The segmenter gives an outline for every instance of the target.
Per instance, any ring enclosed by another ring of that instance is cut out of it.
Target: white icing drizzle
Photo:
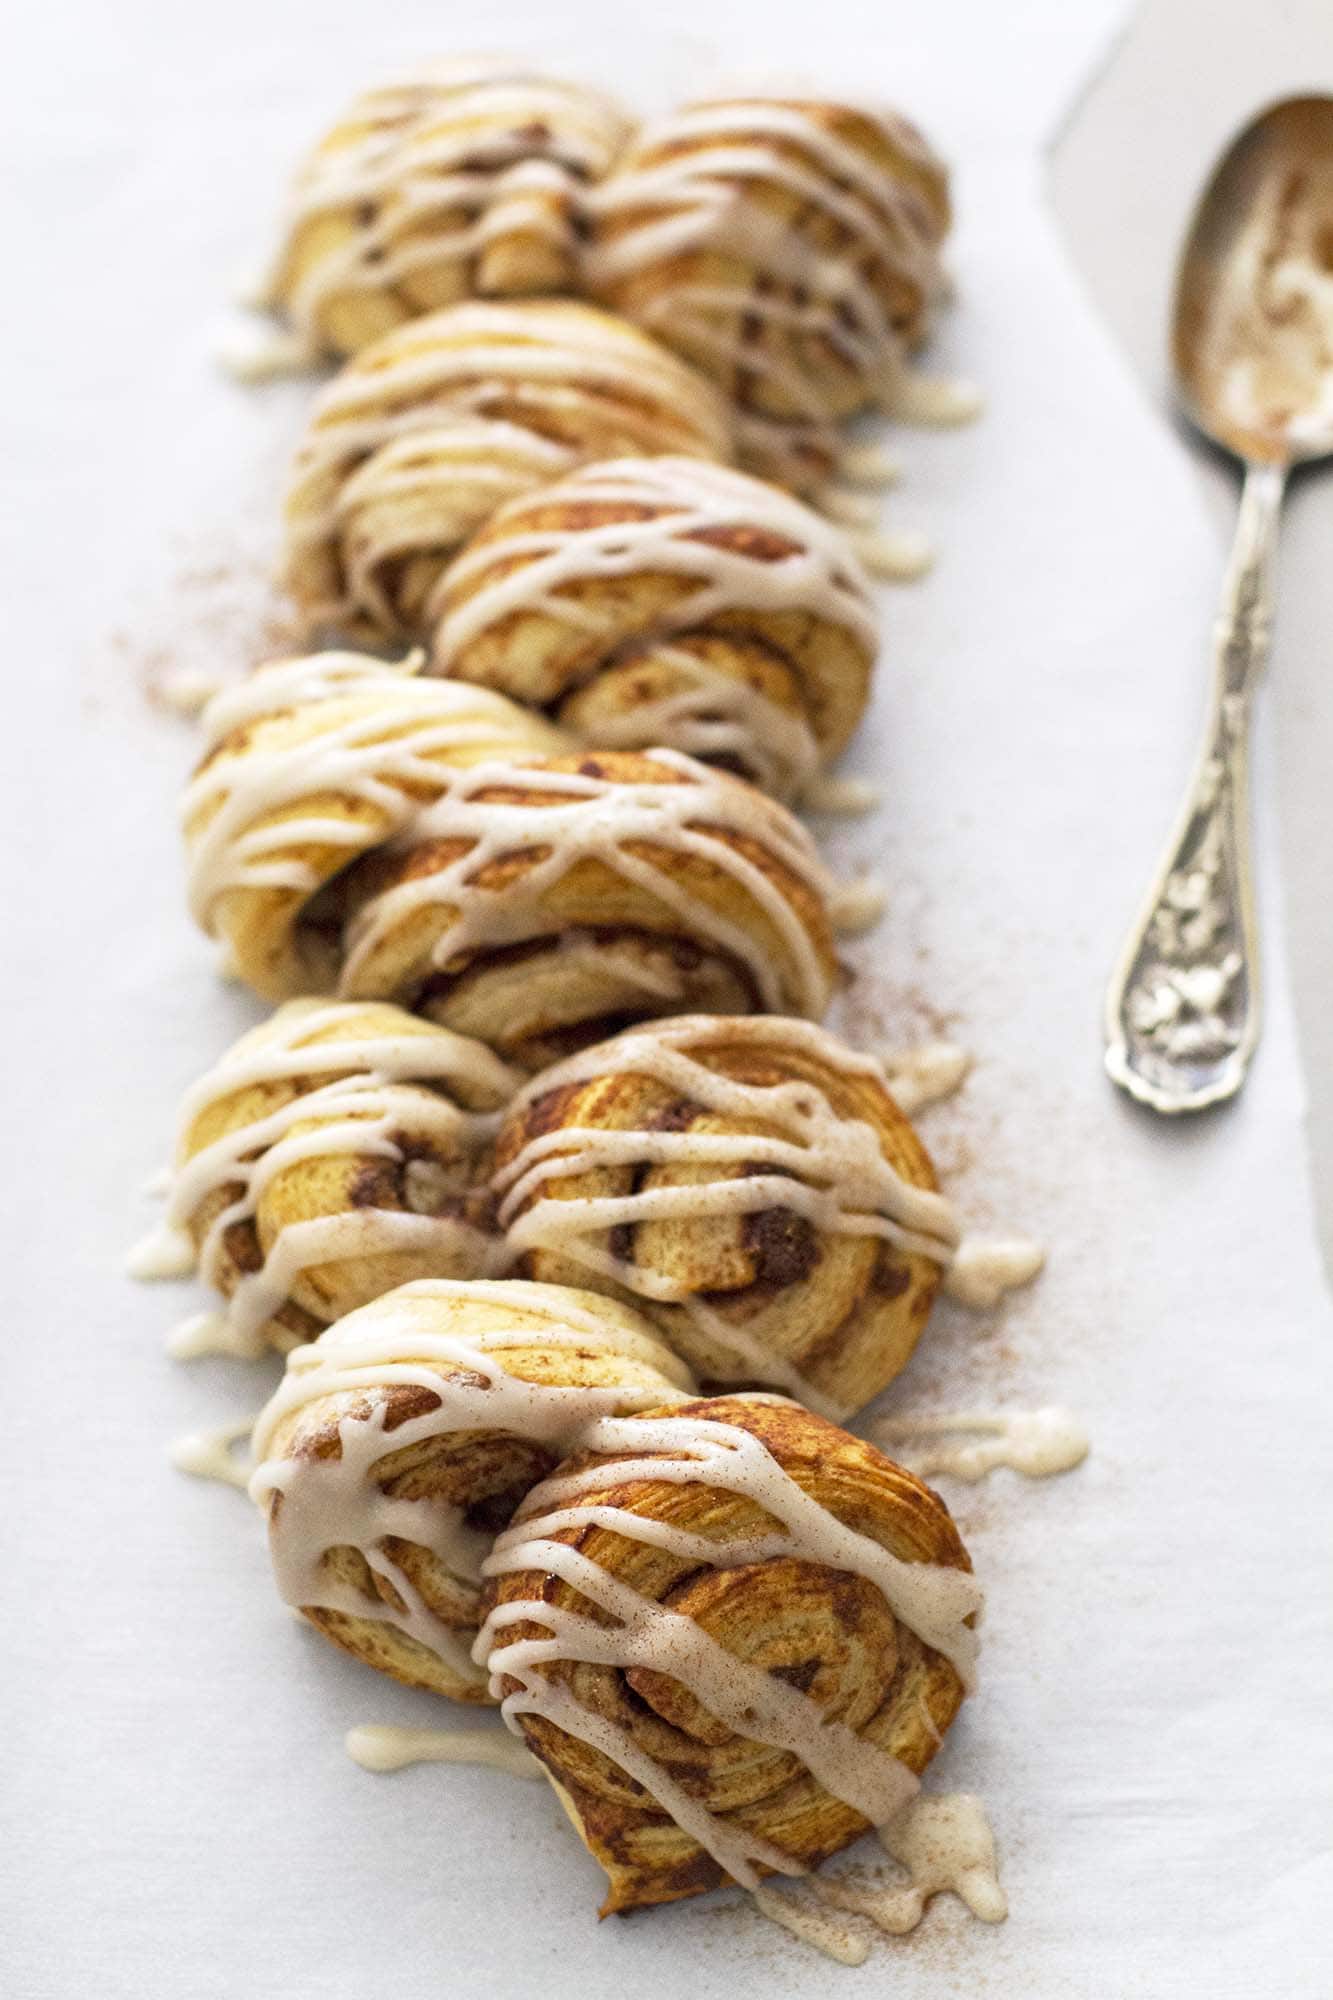
[[[319,345],[303,333],[230,326],[219,335],[214,348],[216,360],[223,373],[242,385],[257,385],[309,372],[321,359]]]
[[[867,273],[888,272],[916,287],[927,307],[943,288],[937,254],[941,222],[906,175],[896,177],[850,141],[822,127],[809,105],[740,98],[696,104],[652,128],[591,201],[603,228],[586,261],[594,290],[631,301],[636,318],[695,353],[706,352],[724,383],[758,374],[792,420],[769,417],[747,406],[740,434],[766,456],[791,455],[793,430],[803,427],[828,456],[837,459],[836,407],[817,374],[750,333],[756,317],[766,333],[780,331],[821,341],[865,386],[866,396],[897,412],[912,402],[901,337]],[[847,249],[828,255],[763,203],[765,188],[806,207],[850,238]],[[700,250],[736,258],[749,274],[742,280],[676,278],[670,261]],[[920,172],[939,174],[935,159],[913,128],[887,113],[876,119],[886,140]],[[642,279],[658,266],[665,271],[657,297],[644,297]]]
[[[572,302],[528,301],[507,304],[472,301],[415,319],[365,350],[322,392],[298,459],[287,511],[290,574],[297,575],[309,550],[337,550],[344,573],[341,593],[306,607],[312,621],[337,620],[361,601],[382,616],[385,602],[366,593],[366,583],[385,561],[422,545],[436,550],[464,537],[502,499],[616,449],[632,454],[682,453],[711,459],[730,456],[729,424],[714,388],[640,331],[609,314]],[[365,503],[401,489],[406,477],[415,502],[406,517]],[[357,540],[350,558],[343,538],[348,532]]]
[[[216,905],[226,891],[239,888],[283,888],[314,894],[322,879],[291,851],[305,844],[345,849],[350,862],[367,841],[365,824],[318,808],[317,800],[326,793],[374,809],[384,838],[405,824],[422,801],[450,783],[455,762],[494,755],[508,744],[530,742],[534,749],[562,747],[560,734],[488,690],[420,676],[420,653],[395,666],[357,653],[333,651],[274,663],[211,700],[203,716],[207,756],[234,732],[266,716],[325,702],[350,706],[330,708],[329,726],[296,742],[270,747],[248,743],[242,755],[205,762],[185,791],[181,815],[190,835],[189,903],[198,923],[211,932]],[[305,816],[279,815],[306,798],[313,802]]]
[[[906,1870],[908,1880],[899,1883],[863,1882],[844,1874],[810,1877],[800,1890],[782,1892],[762,1884],[752,1894],[760,1912],[842,1964],[859,1965],[870,1955],[870,1926],[894,1936],[916,1929],[932,1896],[949,1891],[959,1897],[978,1920],[993,1924],[1005,1920],[1009,1907],[999,1880],[993,1835],[981,1800],[971,1794],[921,1795],[911,1801],[896,1818],[878,1830],[886,1852]]]
[[[869,659],[876,649],[876,624],[867,586],[844,536],[799,501],[773,485],[695,458],[622,459],[581,469],[554,488],[501,509],[484,538],[450,567],[435,653],[445,671],[466,670],[468,649],[516,614],[541,615],[620,653],[629,639],[654,642],[654,651],[697,683],[676,714],[662,717],[651,705],[636,705],[619,740],[638,748],[659,740],[702,755],[733,748],[747,755],[752,735],[767,767],[767,777],[788,789],[811,775],[821,756],[816,727],[821,691],[800,687],[808,711],[796,757],[789,743],[794,717],[753,690],[735,683],[746,712],[728,715],[730,733],[718,731],[717,703],[728,704],[729,685],[682,647],[669,643],[674,635],[704,630],[721,614],[734,632],[736,613],[801,613],[844,632]],[[584,586],[642,575],[671,575],[693,586],[645,631],[601,635],[599,612],[586,604]],[[745,545],[719,546],[718,531],[758,531],[790,546],[778,560],[762,559]],[[533,509],[571,508],[570,524],[528,527]],[[590,526],[581,515],[586,506],[615,516]],[[602,663],[582,658],[579,673],[586,682]]]
[[[993,1308],[1009,1290],[1020,1288],[1031,1282],[1045,1265],[1045,1254],[1041,1247],[1026,1239],[969,1237],[959,1247],[945,1275],[944,1286],[950,1297],[962,1304],[982,1310]]]
[[[327,241],[294,283],[284,277],[282,258],[264,288],[268,303],[276,294],[298,327],[317,337],[326,303],[344,292],[389,292],[421,269],[484,260],[492,247],[510,238],[537,237],[567,261],[575,256],[581,185],[605,174],[630,134],[627,120],[611,101],[580,85],[532,75],[499,57],[432,62],[359,98],[303,168],[293,193],[285,230],[288,254],[301,251],[307,227],[333,216],[348,221],[346,237]],[[543,290],[541,264],[534,276]]]
[[[911,1116],[923,1108],[952,1096],[961,1086],[972,1066],[972,1056],[966,1049],[945,1040],[937,1040],[899,1049],[882,1049],[879,1058],[895,1100],[906,1115]]]
[[[220,1288],[228,1230],[254,1218],[265,1190],[277,1174],[301,1161],[340,1153],[401,1163],[404,1155],[394,1135],[405,1127],[447,1159],[476,1152],[497,1126],[497,1114],[468,1112],[443,1093],[459,1087],[464,1096],[503,1104],[519,1080],[489,1049],[448,1032],[358,1035],[356,1006],[291,1002],[261,1028],[244,1037],[185,1095],[177,1159],[163,1223],[130,1257],[131,1273],[142,1278],[183,1276],[196,1266],[202,1278]],[[483,1268],[489,1254],[485,1238],[455,1217],[368,1206],[292,1223],[281,1231],[258,1270],[242,1275],[221,1312],[191,1318],[173,1336],[171,1351],[181,1358],[214,1351],[255,1359],[268,1343],[270,1321],[303,1271],[315,1265],[396,1252],[426,1253],[455,1264],[461,1253]],[[187,1150],[192,1129],[212,1105],[262,1083],[291,1087],[290,1099],[227,1132],[191,1155]],[[199,1210],[223,1189],[234,1190],[196,1246],[190,1224]],[[334,1078],[303,1090],[303,1078]],[[316,1039],[346,1025],[347,1035]]]
[[[966,1687],[973,1681],[977,1640],[966,1620],[980,1610],[981,1592],[970,1573],[940,1565],[907,1562],[844,1524],[795,1482],[758,1438],[734,1426],[692,1414],[605,1419],[589,1426],[581,1441],[586,1450],[622,1455],[547,1480],[530,1494],[514,1524],[498,1538],[482,1569],[490,1577],[531,1572],[559,1578],[615,1621],[607,1624],[541,1600],[520,1599],[496,1604],[478,1636],[474,1657],[486,1664],[505,1719],[516,1731],[524,1714],[538,1715],[589,1744],[645,1786],[660,1806],[743,1887],[756,1888],[761,1866],[786,1874],[804,1874],[804,1864],[730,1817],[710,1811],[614,1721],[582,1705],[565,1685],[540,1670],[555,1661],[599,1663],[622,1671],[639,1666],[671,1676],[736,1734],[780,1747],[798,1758],[818,1784],[878,1826],[892,1819],[917,1791],[917,1778],[887,1752],[826,1715],[815,1700],[770,1673],[739,1659],[691,1619],[647,1598],[555,1535],[568,1528],[593,1524],[671,1552],[687,1562],[734,1568],[793,1554],[866,1578],[879,1589],[897,1619],[954,1665]],[[745,1497],[778,1525],[754,1537],[721,1542],[594,1498],[598,1493],[635,1480],[704,1485]],[[546,1637],[509,1637],[511,1627],[535,1622]]]
[[[516,1778],[539,1779],[545,1774],[539,1761],[507,1730],[490,1728],[440,1730],[371,1724],[357,1726],[347,1732],[344,1745],[350,1758],[367,1772],[388,1773],[422,1763],[463,1763],[493,1768]]]
[[[836,1909],[831,1909],[809,1888],[803,1891],[780,1891],[761,1881],[750,1893],[753,1904],[763,1916],[821,1952],[836,1963],[858,1967],[870,1956],[871,1942],[864,1929],[852,1926]]]
[[[870,874],[836,885],[829,901],[830,920],[837,931],[846,935],[860,935],[873,928],[883,916],[887,901],[887,888],[877,875]]]
[[[322,1608],[392,1625],[470,1679],[482,1679],[469,1657],[470,1634],[447,1625],[427,1606],[384,1546],[393,1537],[427,1548],[458,1578],[477,1584],[491,1536],[468,1525],[461,1509],[439,1499],[393,1497],[376,1482],[375,1467],[385,1457],[456,1432],[486,1430],[539,1442],[563,1457],[580,1442],[588,1426],[608,1414],[662,1405],[689,1393],[689,1371],[624,1309],[559,1288],[508,1282],[423,1280],[403,1286],[351,1314],[289,1356],[285,1377],[255,1423],[251,1497],[264,1508],[277,1493],[283,1501],[272,1524],[271,1551],[280,1594],[294,1608]],[[618,1356],[638,1364],[639,1379],[594,1387],[525,1382],[505,1369],[506,1349],[534,1347]],[[313,1403],[341,1395],[357,1399],[358,1412],[338,1421],[338,1457],[274,1457],[274,1436],[289,1417]],[[329,1573],[322,1558],[334,1547],[354,1547],[401,1602],[401,1609],[373,1599]],[[440,1332],[438,1307],[452,1303],[491,1305],[504,1315],[474,1336]],[[437,1400],[434,1407],[387,1430],[385,1391],[403,1385],[428,1389]]]
[[[746,969],[761,1007],[819,1016],[830,998],[830,975],[817,938],[783,887],[749,857],[744,844],[758,845],[806,884],[813,897],[827,904],[833,887],[808,833],[792,815],[754,788],[668,749],[652,752],[664,780],[630,784],[580,770],[557,772],[544,763],[485,763],[460,772],[446,793],[419,813],[396,845],[399,851],[437,840],[467,843],[452,863],[397,884],[368,900],[347,928],[341,991],[361,996],[376,985],[374,957],[394,930],[429,904],[442,907],[446,922],[430,953],[434,967],[465,959],[467,955],[549,934],[552,923],[544,899],[578,863],[594,859],[677,918],[686,938],[706,941]],[[696,857],[729,877],[744,906],[738,917],[724,915],[693,895],[669,866],[673,854]],[[534,857],[521,876],[499,890],[483,889],[475,878],[496,858],[526,850]],[[489,788],[519,789],[546,803],[507,802],[478,796]],[[755,912],[766,919],[779,951],[753,921]]]
[[[248,1485],[252,1468],[237,1456],[234,1449],[236,1444],[250,1435],[255,1420],[251,1417],[182,1436],[171,1448],[171,1461],[178,1470],[202,1479],[212,1480],[244,1490]]]
[[[802,789],[799,802],[803,810],[811,813],[835,816],[860,816],[873,810],[882,802],[883,794],[878,786],[865,779],[820,773],[808,780]]]
[[[891,1450],[892,1456],[923,1479],[945,1475],[973,1484],[1001,1466],[1033,1479],[1052,1477],[1077,1467],[1087,1457],[1091,1443],[1085,1425],[1071,1412],[1053,1405],[1027,1410],[970,1411],[880,1419],[873,1428],[874,1441]]]
[[[796,1367],[677,1283],[650,1269],[618,1259],[600,1246],[608,1230],[682,1214],[745,1215],[776,1206],[796,1211],[825,1233],[877,1236],[947,1267],[956,1250],[959,1226],[945,1197],[907,1182],[884,1156],[879,1135],[866,1120],[839,1116],[815,1084],[802,1078],[772,1086],[747,1084],[719,1072],[694,1055],[723,1040],[770,1052],[777,1063],[793,1048],[847,1076],[884,1081],[876,1060],[856,1054],[811,1022],[750,1016],[725,1022],[698,1016],[673,1018],[617,1037],[543,1072],[516,1097],[510,1115],[553,1089],[617,1075],[639,1075],[737,1124],[736,1132],[559,1128],[532,1138],[493,1179],[509,1252],[543,1248],[644,1298],[680,1305],[734,1360],[736,1378],[772,1380],[822,1414],[842,1415]],[[572,1200],[543,1195],[547,1181],[630,1164],[683,1162],[725,1170],[742,1161],[752,1168],[743,1177]],[[776,1129],[776,1137],[746,1129],[754,1120]]]
[[[930,568],[933,560],[933,547],[923,535],[908,531],[885,532],[877,527],[878,509],[876,502],[836,482],[822,487],[813,498],[820,511],[841,527],[869,574],[891,582],[916,580]]]
[[[154,690],[155,698],[163,705],[177,714],[188,717],[199,715],[225,684],[217,675],[194,669],[180,669],[158,684]]]
[[[902,477],[902,462],[878,441],[859,443],[849,441],[843,445],[839,457],[839,471],[841,479],[853,485],[866,485],[882,488],[892,486]]]

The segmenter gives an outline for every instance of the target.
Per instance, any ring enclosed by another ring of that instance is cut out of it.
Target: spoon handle
[[[1247,760],[1251,690],[1266,660],[1273,599],[1274,558],[1286,467],[1252,463],[1247,466],[1237,529],[1214,637],[1212,690],[1203,745],[1172,837],[1109,986],[1106,1005],[1106,1065],[1111,1078],[1138,1100],[1165,1114],[1194,1111],[1226,1099],[1240,1088],[1260,1030],[1260,970],[1256,919],[1251,881]]]

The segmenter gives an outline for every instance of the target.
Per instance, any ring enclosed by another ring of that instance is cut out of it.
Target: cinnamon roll
[[[596,195],[588,272],[595,295],[663,340],[722,386],[739,410],[738,438],[748,463],[796,487],[822,483],[838,459],[837,422],[873,402],[891,406],[900,395],[904,354],[921,341],[942,286],[938,252],[950,220],[946,171],[921,136],[896,114],[813,100],[749,96],[701,101],[640,134]]]
[[[319,397],[295,465],[286,503],[285,581],[308,625],[371,638],[425,635],[434,623],[446,557],[501,503],[586,461],[636,454],[678,453],[717,460],[731,455],[728,421],[713,387],[642,332],[589,305],[550,300],[507,303],[468,302],[412,321],[362,350]]]
[[[807,1020],[693,1018],[649,1022],[535,1077],[511,1104],[496,1140],[493,1186],[513,1266],[530,1278],[603,1287],[639,1306],[709,1387],[738,1382],[780,1388],[828,1415],[845,1417],[865,1404],[902,1370],[915,1347],[958,1239],[958,1227],[917,1134],[888,1091],[881,1068]]]
[[[422,1281],[404,1286],[353,1313],[288,1358],[286,1376],[254,1427],[252,1495],[266,1511],[275,1575],[283,1598],[338,1645],[399,1680],[471,1703],[489,1699],[485,1674],[469,1657],[477,1629],[481,1559],[528,1489],[556,1464],[590,1422],[679,1399],[691,1388],[688,1372],[634,1313],[601,1296],[530,1284]]]
[[[737,770],[777,795],[790,795],[846,746],[865,707],[877,637],[868,586],[842,534],[782,490],[719,465],[678,457],[618,460],[577,470],[562,481],[508,503],[484,526],[444,575],[433,658],[440,671],[494,688],[548,712],[598,746],[639,748],[663,743]]]
[[[970,1685],[980,1602],[966,1550],[941,1500],[870,1446],[789,1402],[730,1397],[593,1423],[580,1450],[528,1496],[483,1566],[492,1586],[477,1650],[508,1718],[543,1764],[576,1829],[609,1878],[604,1914],[692,1897],[730,1879],[752,1889],[768,1874],[801,1875],[899,1811],[912,1795]]]
[[[185,1098],[164,1230],[136,1258],[138,1276],[176,1276],[194,1269],[223,1296],[224,1308],[179,1330],[177,1353],[224,1351],[243,1356],[293,1348],[343,1314],[411,1278],[480,1276],[497,1261],[486,1200],[475,1189],[499,1112],[521,1080],[487,1048],[390,1006],[297,1000],[242,1037]]]
[[[183,802],[192,910],[203,929],[222,940],[233,971],[266,1000],[330,990],[338,978],[341,877],[355,859],[393,837],[423,803],[435,798],[458,770],[505,755],[559,751],[568,740],[541,719],[485,690],[418,677],[415,661],[396,667],[358,654],[332,652],[270,664],[212,701],[204,715],[206,748]]]
[[[266,289],[266,301],[286,316],[315,352],[353,353],[406,320],[470,296],[517,296],[575,290],[586,191],[607,172],[631,133],[630,121],[612,101],[582,86],[542,76],[501,58],[434,61],[358,97],[301,166],[292,193],[284,240]]]
[[[391,847],[359,864],[348,876],[340,990],[349,997],[390,997],[464,1034],[475,1035],[524,1068],[539,1066],[635,1020],[668,1013],[776,1011],[818,1017],[829,1003],[837,971],[826,898],[829,884],[807,832],[785,809],[742,781],[667,750],[648,755],[619,751],[494,763],[460,774],[435,803],[420,810]]]

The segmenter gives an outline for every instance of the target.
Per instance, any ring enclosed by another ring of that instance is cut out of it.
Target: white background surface
[[[1052,1245],[1050,1273],[997,1322],[941,1314],[892,1406],[1064,1400],[1087,1416],[1096,1445],[1085,1471],[1045,1488],[998,1479],[956,1505],[990,1595],[981,1687],[931,1781],[983,1791],[996,1823],[1013,1915],[992,1931],[944,1901],[915,1937],[839,1972],[725,1898],[597,1928],[598,1877],[544,1792],[469,1769],[369,1778],[345,1761],[340,1734],[363,1719],[449,1721],[454,1712],[346,1662],[280,1610],[245,1502],[171,1473],[164,1446],[180,1430],[252,1407],[269,1379],[224,1362],[173,1369],[157,1342],[180,1300],[121,1281],[120,1254],[147,1218],[139,1184],[164,1155],[179,1090],[256,1011],[219,984],[184,915],[172,813],[190,734],[149,707],[140,684],[152,644],[174,659],[253,645],[238,569],[271,544],[277,474],[306,392],[241,393],[212,372],[208,347],[229,277],[256,254],[290,159],[353,89],[401,56],[477,43],[477,21],[411,0],[392,12],[240,0],[221,11],[133,4],[29,11],[7,67],[3,149],[9,299],[4,542],[10,630],[2,744],[9,975],[3,1015],[11,1173],[4,1266],[9,1427],[0,1498],[10,1557],[1,1666],[8,1825],[0,1850],[0,1967],[22,2000],[265,1994],[725,1995],[842,1990],[1100,2000],[1292,2000],[1329,1991],[1333,1464],[1327,1446],[1330,1316],[1318,1268],[1299,1136],[1303,1098],[1278,950],[1256,1085],[1230,1118],[1165,1131],[1113,1096],[1098,1072],[1099,987],[1197,722],[1196,660],[1218,566],[1184,455],[1129,381],[1066,265],[1040,196],[1039,152],[1118,11],[1105,4],[732,5],[677,0],[634,27],[623,4],[509,5],[488,17],[489,39],[599,73],[646,107],[744,69],[794,69],[901,99],[958,163],[960,302],[940,351],[986,384],[992,414],[970,432],[903,439],[909,470],[892,518],[935,535],[942,559],[927,585],[886,599],[884,676],[857,761],[886,785],[884,814],[841,835],[842,857],[876,861],[893,889],[889,920],[863,949],[854,1020],[906,1035],[937,1007],[981,1056],[967,1094],[927,1129],[977,1219],[1028,1226]]]

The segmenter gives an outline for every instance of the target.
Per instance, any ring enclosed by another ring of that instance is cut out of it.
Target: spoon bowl
[[[1283,100],[1263,112],[1239,135],[1218,165],[1197,207],[1180,259],[1170,347],[1179,398],[1195,426],[1246,463],[1291,464],[1333,453],[1333,97],[1305,96]]]

